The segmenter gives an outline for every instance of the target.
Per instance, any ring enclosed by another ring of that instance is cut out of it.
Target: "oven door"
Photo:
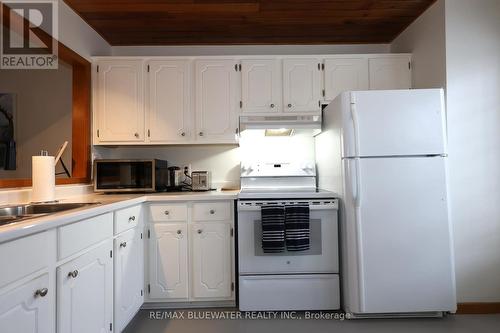
[[[323,199],[319,200],[302,200],[298,201],[274,200],[257,201],[253,200],[238,200],[238,235],[239,269],[240,275],[270,274],[319,273],[339,273],[338,250],[338,221],[337,217],[338,203],[336,199]],[[262,249],[261,206],[265,204],[292,204],[299,203],[308,203],[310,208],[310,250],[297,252],[264,253]]]

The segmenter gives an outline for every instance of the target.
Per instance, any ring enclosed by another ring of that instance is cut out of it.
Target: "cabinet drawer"
[[[114,216],[114,222],[115,234],[118,234],[126,230],[133,228],[137,226],[141,217],[141,205],[134,206],[115,211]]]
[[[152,221],[164,222],[171,221],[187,221],[187,204],[162,204],[158,205],[150,205],[150,215]]]
[[[0,245],[0,265],[2,272],[0,275],[0,288],[6,285],[29,275],[30,274],[45,268],[49,265],[49,262],[54,260],[55,252],[50,251],[55,247],[50,246],[55,240],[50,237],[50,232],[44,232],[29,236],[5,243]]]
[[[59,260],[74,254],[105,239],[113,236],[113,213],[108,213],[58,228],[58,243],[59,241],[58,256]]]
[[[222,201],[218,202],[193,203],[193,221],[216,221],[231,220],[231,202],[227,201]]]

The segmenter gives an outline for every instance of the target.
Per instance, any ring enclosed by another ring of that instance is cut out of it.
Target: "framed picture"
[[[16,168],[15,126],[15,94],[9,93],[0,93],[0,169],[11,170],[15,170]]]

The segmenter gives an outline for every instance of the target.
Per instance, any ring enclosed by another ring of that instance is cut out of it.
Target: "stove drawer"
[[[269,311],[280,310],[284,311],[295,310],[335,310],[340,308],[340,298],[339,275],[335,274],[317,274],[313,275],[276,275],[254,276],[240,276],[239,281],[239,309],[242,311]]]

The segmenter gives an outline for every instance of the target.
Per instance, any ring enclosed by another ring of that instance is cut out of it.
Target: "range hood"
[[[240,130],[243,131],[247,129],[304,129],[321,130],[322,118],[320,114],[314,115],[284,115],[248,116],[240,116]]]

